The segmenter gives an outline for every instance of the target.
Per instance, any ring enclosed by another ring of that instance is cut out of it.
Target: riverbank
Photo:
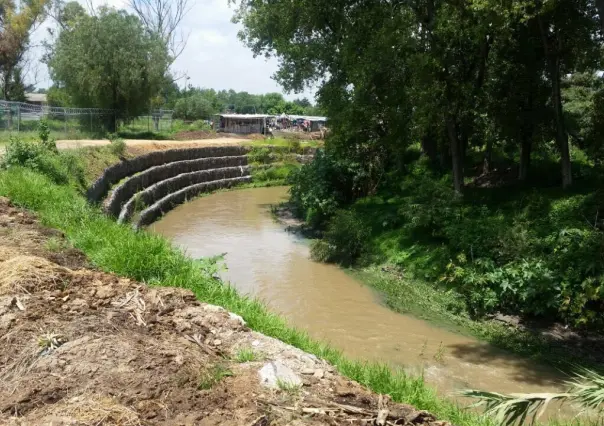
[[[224,286],[212,277],[213,269],[211,264],[192,260],[171,246],[165,239],[142,232],[135,232],[130,227],[119,225],[105,216],[96,208],[88,205],[73,185],[58,185],[38,173],[16,167],[0,173],[0,195],[6,196],[19,205],[35,211],[45,225],[55,227],[63,231],[72,245],[85,253],[93,264],[104,271],[117,274],[152,285],[188,288],[194,292],[198,300],[223,307],[242,316],[250,328],[276,338],[333,363],[342,374],[379,393],[390,395],[395,401],[406,402],[459,425],[489,424],[489,422],[445,399],[438,397],[432,389],[424,384],[422,379],[409,376],[401,372],[394,372],[385,365],[353,362],[346,359],[337,351],[324,344],[312,340],[304,333],[290,327],[279,317],[267,311],[261,303],[238,295],[232,288]]]
[[[581,333],[560,324],[547,324],[523,321],[520,317],[500,315],[482,319],[472,318],[459,295],[427,281],[410,276],[399,267],[386,263],[369,266],[360,266],[348,267],[347,271],[361,282],[377,291],[383,296],[382,302],[396,313],[409,314],[433,324],[467,336],[471,336],[497,347],[538,362],[547,364],[567,373],[579,367],[585,367],[600,370],[604,367],[604,336],[596,333]],[[291,204],[285,202],[272,208],[273,217],[284,226],[287,231],[296,233],[306,238],[320,239],[323,234],[293,214]]]
[[[362,419],[383,423],[446,426],[447,422],[438,421],[430,414],[371,393],[336,373],[332,365],[298,349],[249,329],[242,318],[219,307],[198,302],[190,290],[150,286],[92,269],[84,254],[71,246],[61,233],[42,226],[34,216],[13,206],[7,199],[0,198],[0,333],[7,338],[0,359],[0,422],[7,424],[77,423],[82,424],[213,424],[278,425],[292,424],[317,425],[333,422],[362,425]]]

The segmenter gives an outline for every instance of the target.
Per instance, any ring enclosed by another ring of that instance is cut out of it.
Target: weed
[[[38,339],[38,345],[43,352],[48,352],[53,350],[59,347],[66,342],[66,338],[60,334],[52,332],[48,332],[42,334]]]
[[[282,391],[291,395],[296,395],[300,393],[301,389],[301,385],[278,379],[277,382],[277,387]]]
[[[50,252],[58,252],[62,250],[66,247],[65,241],[59,238],[55,237],[51,237],[46,241],[45,246],[46,250]]]
[[[126,144],[124,140],[118,137],[118,138],[111,139],[109,147],[111,153],[117,156],[123,156],[126,150]]]
[[[445,350],[444,346],[442,341],[441,341],[438,349],[434,356],[434,360],[440,363],[442,363],[444,358]]]
[[[249,348],[243,348],[239,350],[238,350],[236,354],[235,355],[235,360],[240,363],[244,363],[251,362],[255,361],[259,359],[258,355],[255,353],[253,349]]]
[[[233,373],[225,366],[221,364],[217,364],[201,372],[199,379],[198,390],[208,390],[213,388],[217,384],[224,378],[233,376]]]

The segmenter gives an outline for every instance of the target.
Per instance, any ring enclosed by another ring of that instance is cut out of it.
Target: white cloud
[[[188,42],[182,54],[174,63],[173,70],[180,75],[186,75],[193,86],[219,89],[231,89],[253,93],[282,92],[281,87],[270,78],[277,69],[277,59],[254,58],[252,53],[237,37],[240,26],[231,22],[234,11],[229,5],[227,0],[191,0],[193,6],[182,23],[182,30],[188,37]],[[29,72],[27,78],[36,83],[38,87],[49,87],[52,83],[45,65],[38,62],[43,53],[42,47],[33,49],[32,56],[38,72]],[[126,7],[126,0],[91,0],[95,7],[105,4],[120,8]],[[48,22],[36,31],[32,40],[35,46],[47,37]],[[285,96],[290,99],[300,96],[314,97],[311,91],[299,95],[293,94]],[[86,0],[77,0],[82,4],[86,7]],[[183,86],[185,78],[178,83]]]

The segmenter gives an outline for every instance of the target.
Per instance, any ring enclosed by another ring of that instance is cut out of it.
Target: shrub
[[[273,160],[270,148],[266,147],[252,147],[250,151],[247,155],[250,163],[263,164],[270,164]]]
[[[82,167],[75,157],[58,153],[41,143],[26,141],[12,136],[6,147],[6,152],[2,162],[3,168],[9,168],[12,166],[22,166],[39,172],[47,176],[53,181],[58,184],[68,184],[73,177],[79,180],[79,176],[83,176],[83,172]]]
[[[50,129],[48,120],[44,119],[39,121],[38,130],[38,134],[42,145],[47,149],[51,151],[58,152],[56,145],[56,141],[50,138]]]
[[[110,139],[110,144],[109,148],[111,153],[117,156],[123,156],[126,150],[126,145],[125,141],[121,138],[117,137]]]
[[[302,167],[290,175],[289,181],[291,185],[290,194],[290,201],[297,215],[304,218],[309,225],[316,227],[322,227],[335,213],[339,207],[352,200],[352,187],[351,176],[345,168],[322,150],[318,150],[312,162]]]
[[[330,221],[326,230],[323,241],[314,243],[311,248],[311,255],[313,259],[328,262],[334,262],[346,265],[351,265],[358,257],[362,255],[366,248],[370,234],[370,229],[352,211],[340,210],[335,215]]]

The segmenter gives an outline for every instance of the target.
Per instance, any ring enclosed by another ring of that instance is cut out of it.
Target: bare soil
[[[160,141],[156,140],[149,140],[129,139],[125,140],[126,144],[129,148],[136,148],[163,149],[182,148],[192,146],[219,146],[229,144],[236,144],[248,142],[248,139],[241,137],[216,137],[209,139],[169,140]],[[56,142],[59,149],[71,149],[91,146],[96,147],[105,146],[110,144],[109,140],[103,139],[97,140],[84,139],[80,140],[59,140]]]
[[[41,226],[34,216],[12,206],[8,200],[0,198],[0,379],[0,424],[17,425],[43,424],[64,425],[224,425],[261,426],[276,425],[403,424],[447,425],[427,413],[374,394],[337,374],[331,365],[284,343],[249,330],[241,318],[218,307],[198,302],[190,291],[174,288],[151,287],[93,269],[82,253],[70,247],[61,233]],[[261,383],[259,369],[276,359],[302,378],[303,386],[270,388]],[[256,361],[238,363],[235,357],[243,348],[254,352]]]

